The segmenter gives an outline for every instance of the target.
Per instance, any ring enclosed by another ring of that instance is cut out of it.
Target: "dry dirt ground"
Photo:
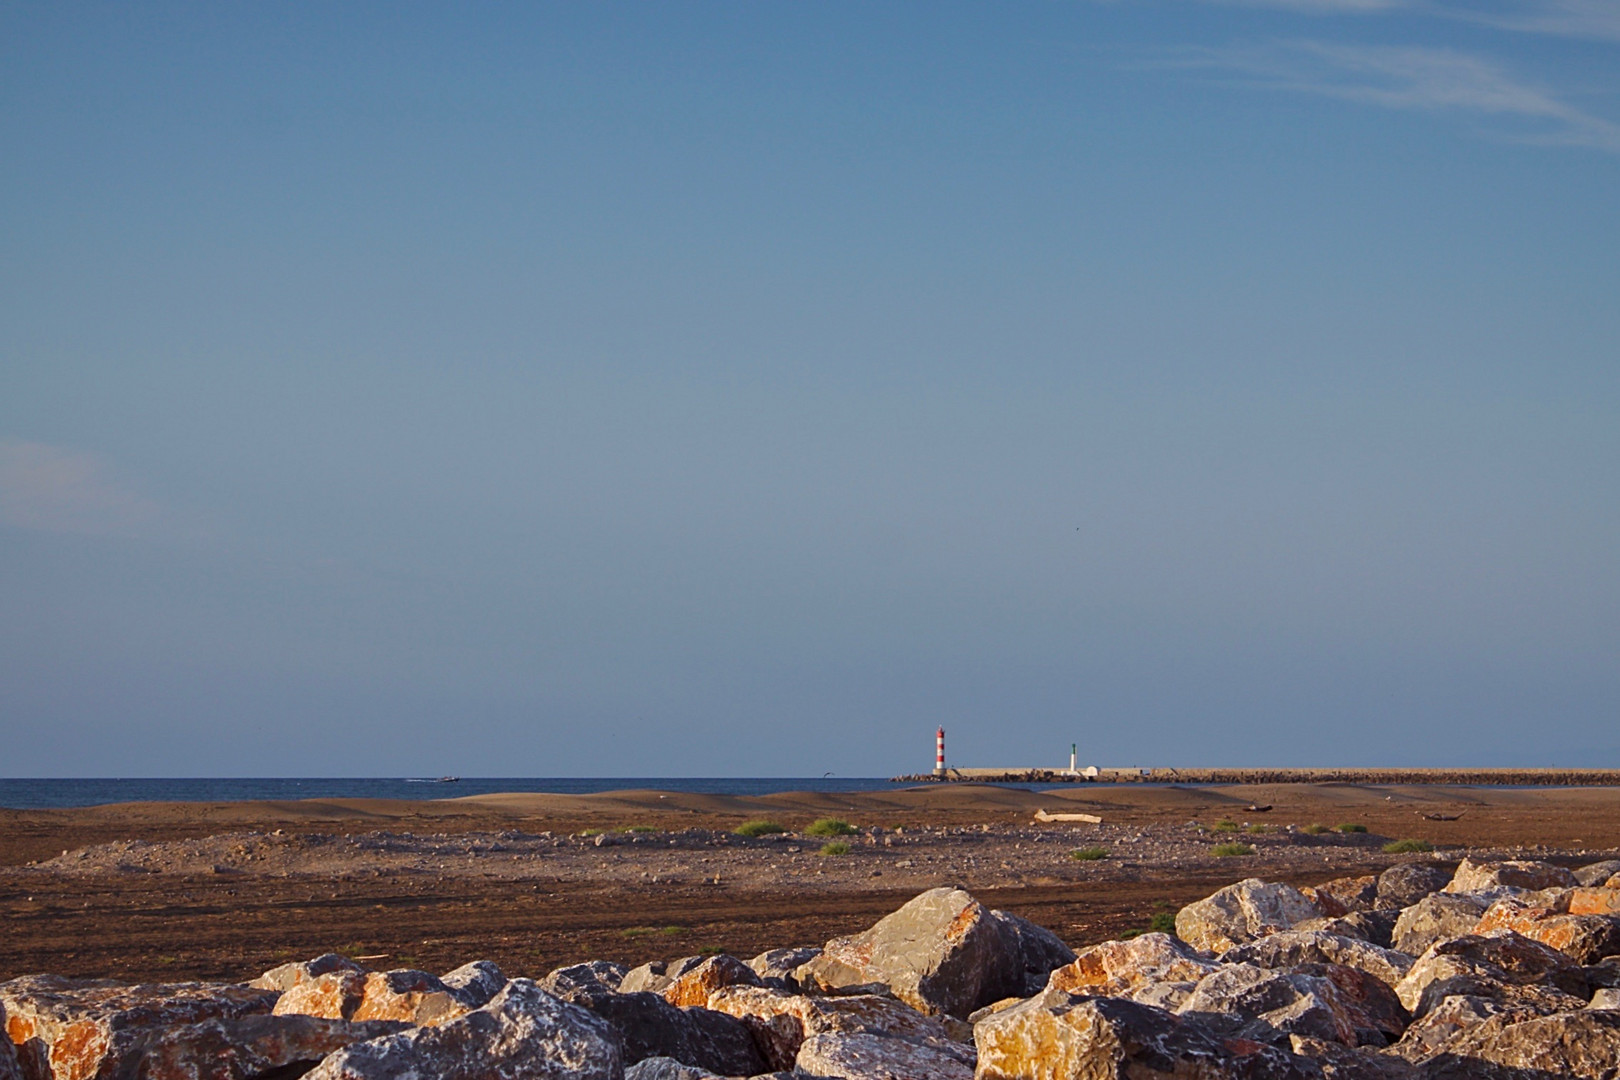
[[[62,811],[0,811],[0,979],[36,972],[151,980],[246,978],[283,960],[342,950],[375,966],[446,970],[472,959],[493,959],[510,974],[533,975],[586,958],[642,961],[719,949],[746,957],[769,947],[813,943],[860,929],[927,886],[959,882],[987,902],[1049,926],[1075,946],[1117,936],[1239,877],[1258,876],[1304,884],[1382,868],[1402,857],[1454,862],[1466,853],[1538,857],[1575,865],[1620,853],[1620,788],[1498,789],[1317,784],[1208,787],[1082,787],[1043,792],[973,785],[932,785],[892,792],[832,795],[799,793],[752,798],[645,792],[585,796],[509,795],[422,802],[340,801],[209,804],[136,804]],[[770,819],[797,831],[822,816],[838,816],[860,827],[846,855],[819,855],[823,840],[797,834],[749,840],[731,832],[746,819]],[[1036,809],[1099,814],[1102,824],[1034,823]],[[1436,845],[1433,855],[1387,855],[1384,842],[1415,837]],[[1252,845],[1253,856],[1216,857],[1212,845],[1233,838]],[[1367,833],[1305,833],[1311,825],[1362,824]],[[1105,848],[1103,860],[1075,860],[1072,850]],[[1236,837],[1214,829],[1222,820],[1238,825]]]

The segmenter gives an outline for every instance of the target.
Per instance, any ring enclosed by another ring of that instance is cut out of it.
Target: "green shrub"
[[[1409,853],[1424,853],[1434,851],[1433,845],[1429,842],[1421,839],[1405,838],[1385,844],[1382,850],[1386,853],[1394,854]]]
[[[833,841],[824,845],[819,849],[818,854],[825,856],[840,856],[849,854],[852,850],[851,845],[841,841]]]
[[[1111,854],[1108,849],[1101,847],[1087,847],[1073,850],[1068,854],[1071,859],[1082,861],[1095,861],[1107,858]]]
[[[1159,912],[1154,915],[1147,927],[1134,929],[1127,931],[1121,935],[1121,940],[1130,940],[1147,933],[1156,932],[1169,934],[1173,936],[1176,934],[1175,921],[1175,914],[1168,912]]]
[[[1212,854],[1219,857],[1247,856],[1254,854],[1254,849],[1250,845],[1236,842],[1229,842],[1215,845],[1212,849]]]
[[[1220,819],[1212,826],[1212,830],[1216,832],[1227,833],[1236,833],[1239,829],[1239,825],[1234,821],[1227,819]]]
[[[1263,824],[1253,824],[1246,827],[1244,831],[1250,834],[1259,835],[1270,833],[1272,829],[1271,827]]]
[[[788,829],[778,823],[766,820],[751,820],[743,823],[735,829],[735,834],[746,837],[757,837],[761,836],[786,833]]]
[[[842,819],[829,817],[817,819],[806,830],[806,835],[817,836],[836,836],[851,835],[857,832],[856,828],[848,822]]]
[[[1333,831],[1330,827],[1320,823],[1314,823],[1304,827],[1301,831],[1306,834],[1315,835],[1329,834]]]
[[[1337,828],[1340,833],[1351,834],[1365,834],[1369,831],[1365,825],[1352,823],[1340,824]]]

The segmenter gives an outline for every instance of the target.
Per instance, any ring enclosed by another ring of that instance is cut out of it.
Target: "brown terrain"
[[[1485,788],[1327,783],[1188,787],[1088,786],[1042,792],[958,783],[858,795],[795,793],[749,798],[644,791],[580,796],[517,794],[421,802],[355,801],[124,805],[49,811],[0,810],[0,979],[36,972],[142,980],[243,979],[285,960],[338,950],[377,966],[446,970],[473,959],[492,959],[511,975],[537,975],[563,964],[596,957],[633,963],[718,949],[746,957],[771,947],[816,943],[866,926],[924,888],[952,882],[1055,931],[1075,946],[1111,938],[1244,876],[1304,884],[1382,868],[1402,858],[1455,862],[1465,854],[1528,855],[1574,865],[1620,855],[1620,788]],[[796,831],[827,815],[858,825],[846,854],[819,854],[825,838],[789,835],[746,839],[731,833],[744,820],[769,819]],[[1382,845],[1395,837],[1427,840],[1433,854],[1386,855]],[[1101,824],[1033,821],[1035,810],[1098,814]],[[1253,845],[1252,856],[1216,857],[1213,844],[1234,839]],[[1367,833],[1307,833],[1313,824],[1365,826]],[[1105,848],[1107,858],[1077,861],[1072,850]]]

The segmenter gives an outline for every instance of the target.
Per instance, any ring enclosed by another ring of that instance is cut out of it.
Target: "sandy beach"
[[[336,949],[394,966],[448,967],[477,955],[522,975],[593,957],[633,963],[720,948],[740,956],[857,930],[924,888],[952,882],[1058,932],[1073,946],[1109,939],[1240,877],[1257,876],[1305,884],[1413,858],[1453,863],[1466,854],[1532,855],[1574,865],[1620,853],[1620,789],[1389,787],[1326,784],[1198,787],[1092,787],[1045,792],[973,785],[927,786],[890,792],[737,797],[633,790],[581,796],[514,794],[419,802],[350,800],[259,803],[156,803],[0,813],[0,907],[9,931],[0,947],[0,978],[41,971],[125,979],[240,978],[280,961]],[[839,816],[859,829],[844,855],[819,855],[823,839],[800,833],[812,820]],[[1231,821],[1255,854],[1231,858],[1212,855],[1218,821]],[[750,840],[733,834],[739,823],[758,819],[776,821],[793,832]],[[1397,837],[1427,840],[1435,852],[1390,856],[1382,847]],[[1039,810],[1100,816],[1100,824],[1033,821]],[[1362,825],[1366,833],[1306,832],[1317,825]],[[1105,848],[1108,857],[1082,862],[1069,853],[1085,847]]]

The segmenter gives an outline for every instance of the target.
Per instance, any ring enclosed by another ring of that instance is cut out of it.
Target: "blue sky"
[[[7,775],[881,775],[928,766],[941,722],[956,764],[1064,763],[1070,741],[1098,765],[1620,765],[1620,8],[1606,0],[1147,2],[1014,5],[10,5],[0,8],[0,722]]]

